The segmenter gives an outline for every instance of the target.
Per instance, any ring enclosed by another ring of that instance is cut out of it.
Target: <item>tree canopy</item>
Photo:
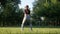
[[[60,25],[60,1],[58,0],[36,0],[33,4],[34,8],[33,6],[34,15],[35,14],[39,17],[43,16],[43,17],[47,18],[44,20],[48,20],[47,19],[51,21],[53,21],[53,19],[56,24],[59,22]],[[51,22],[51,23],[52,23],[53,22]]]
[[[7,25],[12,26],[16,24],[16,25],[19,24],[20,26],[19,20],[21,23],[22,16],[21,12],[22,14],[22,10],[18,8],[20,7],[17,5],[22,3],[21,2],[20,0],[0,0],[0,26],[4,26]],[[17,22],[18,22],[18,23],[17,24]]]

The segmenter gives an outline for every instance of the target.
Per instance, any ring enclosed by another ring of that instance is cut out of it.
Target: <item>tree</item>
[[[48,19],[49,21],[51,21],[51,24],[53,20],[56,21],[56,24],[58,24],[57,21],[60,21],[59,16],[60,16],[60,12],[59,11],[60,11],[59,9],[60,9],[60,1],[57,0],[38,0],[34,2],[34,5],[33,5],[34,7],[33,7],[33,10],[35,14],[40,17],[42,16],[46,18],[45,20],[47,20]],[[52,20],[52,19],[54,19]],[[55,20],[56,19],[56,20]],[[59,24],[60,24],[60,23]]]
[[[18,22],[20,14],[19,15],[20,11],[23,11],[21,10],[20,10],[18,4],[21,4],[21,1],[19,0],[0,0],[0,2],[1,6],[0,4],[1,10],[3,10],[0,15],[1,19],[0,17],[1,23],[4,25],[2,26],[8,25],[12,26],[13,25],[18,25],[16,23]],[[20,20],[20,22],[21,22],[21,21]]]

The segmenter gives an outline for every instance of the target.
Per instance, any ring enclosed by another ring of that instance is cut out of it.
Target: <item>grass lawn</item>
[[[24,31],[23,30],[22,32],[20,27],[0,27],[0,34],[60,34],[60,28],[32,28],[34,29],[32,30],[31,32],[29,27],[26,28],[25,26]]]

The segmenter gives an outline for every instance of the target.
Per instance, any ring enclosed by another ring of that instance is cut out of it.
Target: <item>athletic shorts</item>
[[[27,16],[25,13],[24,18],[25,16],[28,21],[30,19],[30,15],[28,14]]]
[[[30,19],[30,15],[27,15],[27,19]]]

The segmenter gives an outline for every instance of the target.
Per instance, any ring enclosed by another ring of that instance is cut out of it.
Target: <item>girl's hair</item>
[[[26,7],[29,7],[27,4]]]

